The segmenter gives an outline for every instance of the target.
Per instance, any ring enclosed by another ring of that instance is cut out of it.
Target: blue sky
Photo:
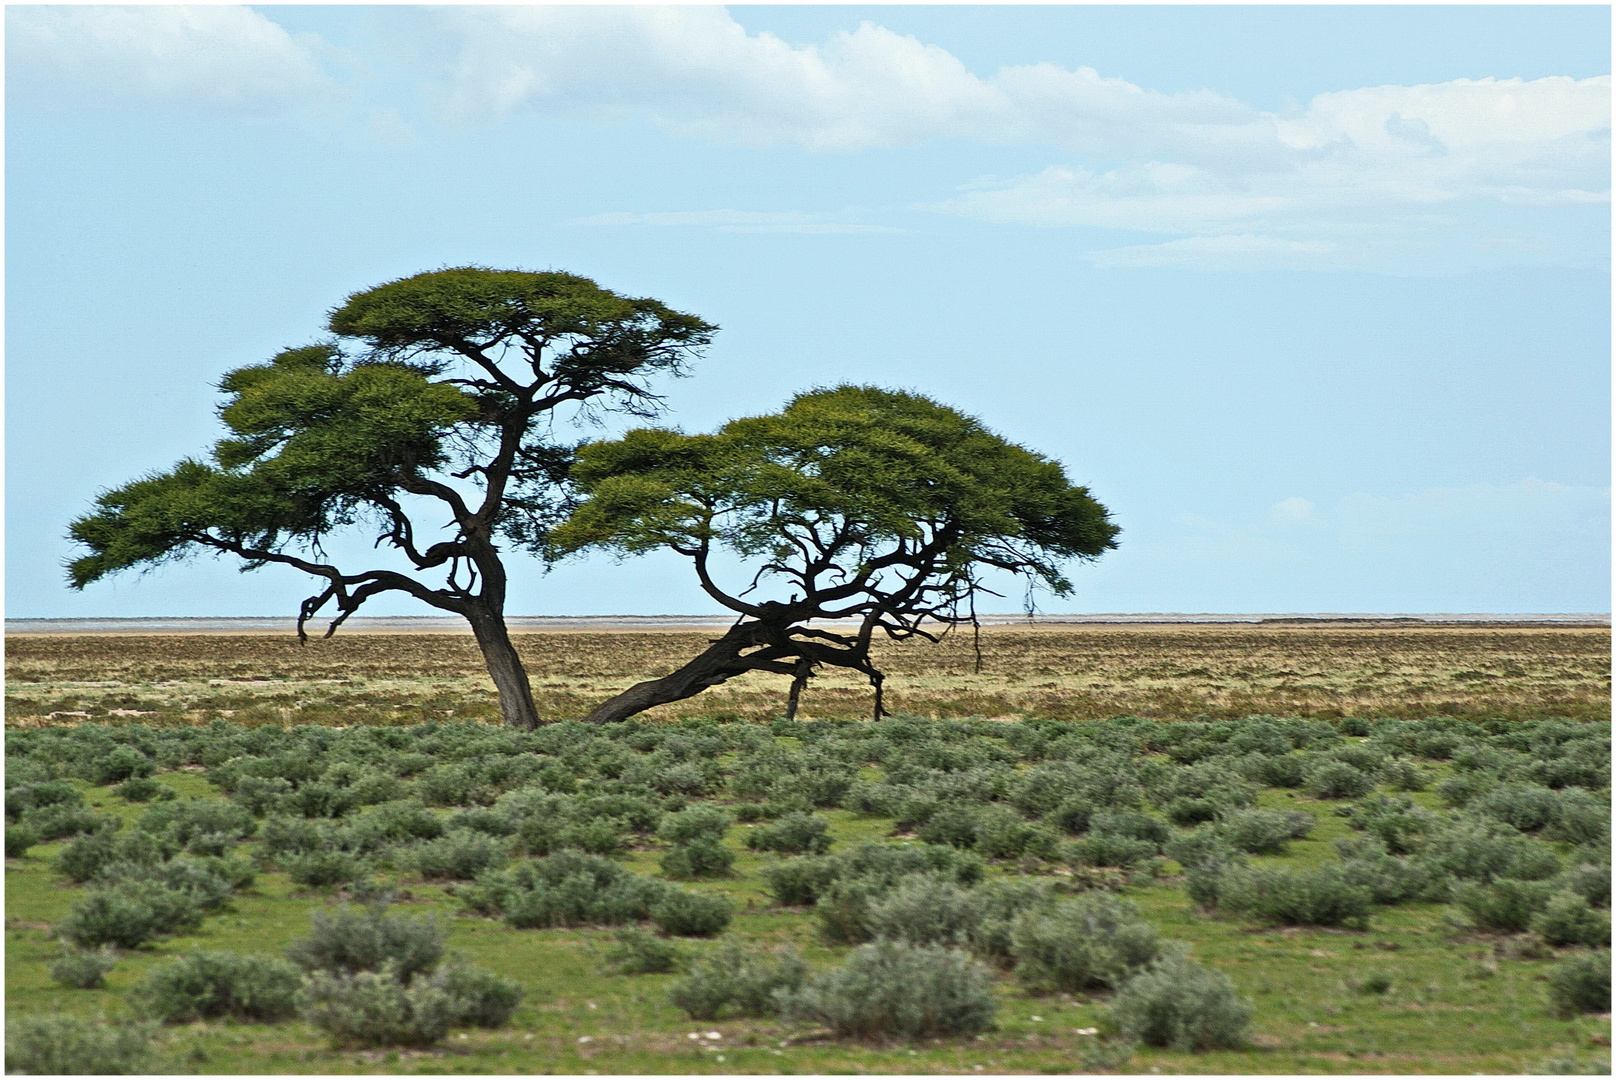
[[[975,414],[1007,437],[1063,461],[1122,525],[1121,548],[1073,574],[1077,592],[1048,611],[1601,612],[1610,610],[1610,9],[1606,7],[943,7],[529,8],[11,6],[7,8],[7,616],[291,614],[306,590],[297,574],[202,561],[68,591],[64,528],[100,491],[203,450],[218,436],[213,385],[224,371],[318,336],[323,313],[353,290],[429,268],[463,264],[569,269],[625,293],[656,296],[724,327],[691,378],[668,384],[669,421],[692,431],[777,407],[798,389],[849,380],[916,389]],[[515,560],[512,614],[699,613],[713,611],[678,560],[588,561],[551,570]],[[366,613],[414,613],[403,600]]]

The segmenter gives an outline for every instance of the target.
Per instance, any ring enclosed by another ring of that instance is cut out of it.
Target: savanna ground
[[[892,710],[923,716],[1090,720],[1126,714],[1166,721],[1266,716],[1606,720],[1610,717],[1609,628],[1366,626],[1173,627],[984,631],[979,673],[969,634],[882,650]],[[496,920],[458,917],[450,886],[402,877],[407,911],[442,913],[451,928],[450,945],[476,964],[522,983],[527,997],[507,1029],[459,1033],[434,1050],[334,1050],[306,1023],[188,1025],[170,1036],[178,1060],[207,1073],[1060,1073],[1077,1071],[1104,1009],[1104,995],[1033,996],[1007,976],[998,983],[998,1027],[980,1038],[859,1043],[789,1035],[768,1019],[692,1023],[666,999],[670,975],[609,975],[603,965],[610,929],[516,930]],[[1544,987],[1554,956],[1503,956],[1499,939],[1455,925],[1449,904],[1409,903],[1377,908],[1366,930],[1265,926],[1199,911],[1169,873],[1124,891],[1164,936],[1187,944],[1198,960],[1227,974],[1257,1008],[1248,1047],[1192,1054],[1141,1046],[1123,1070],[1140,1073],[1524,1073],[1556,1057],[1609,1060],[1609,1015],[1557,1016],[1545,1006]],[[303,646],[274,636],[18,637],[7,641],[7,728],[79,723],[392,724],[498,717],[473,641],[458,635],[354,635]],[[52,933],[78,894],[53,873],[50,861],[66,842],[40,845],[7,864],[7,1011],[18,1016],[52,1011],[119,1019],[129,1014],[122,995],[147,972],[195,948],[278,954],[307,930],[309,912],[342,897],[268,871],[197,931],[127,953],[100,990],[64,990],[46,970],[59,949]],[[517,638],[544,715],[567,719],[634,681],[664,673],[703,646],[707,634],[531,634]],[[746,850],[737,826],[724,841],[736,852],[734,876],[690,887],[729,895],[739,909],[729,933],[757,944],[793,942],[817,970],[848,953],[819,939],[811,913],[775,906],[759,872],[771,857]],[[784,680],[751,676],[643,718],[648,721],[693,716],[770,720],[782,711]],[[1335,860],[1331,841],[1351,832],[1333,804],[1294,790],[1262,789],[1259,806],[1312,811],[1318,825],[1282,855],[1254,857],[1254,863],[1307,869]],[[832,673],[816,679],[803,698],[803,717],[859,718],[868,710],[869,688]],[[890,836],[893,820],[836,809],[822,811],[839,846]],[[91,807],[133,822],[146,808],[78,779]],[[221,795],[195,768],[157,773],[181,798]],[[1452,766],[1424,761],[1432,783],[1409,797],[1434,811],[1445,805],[1433,789]],[[656,876],[659,851],[640,845],[624,856],[630,870]],[[1363,992],[1369,977],[1384,976],[1386,992]]]
[[[1090,719],[1130,715],[1159,719],[1232,718],[1260,714],[1332,719],[1343,716],[1609,719],[1611,640],[1609,627],[1393,624],[1270,624],[983,629],[980,671],[968,628],[936,643],[879,644],[890,711],[942,717]],[[81,720],[196,723],[223,716],[240,723],[359,723],[498,718],[497,701],[469,634],[342,635],[301,646],[288,635],[15,636],[7,640],[6,724],[12,726]],[[573,719],[634,682],[666,674],[705,647],[711,633],[640,632],[514,634],[543,717]],[[780,677],[753,673],[645,717],[732,716],[764,720],[781,713],[786,687]],[[869,715],[870,689],[856,674],[830,670],[813,679],[803,697],[801,717],[854,718]]]

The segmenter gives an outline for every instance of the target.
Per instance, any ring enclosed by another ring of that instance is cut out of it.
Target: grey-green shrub
[[[1528,882],[1501,878],[1488,885],[1464,882],[1454,889],[1452,901],[1465,910],[1478,926],[1489,930],[1517,932],[1527,930],[1534,918],[1549,902],[1556,890],[1553,882]]]
[[[1256,809],[1230,811],[1218,821],[1216,828],[1217,834],[1235,849],[1254,854],[1277,854],[1283,852],[1288,841],[1306,836],[1317,822],[1313,815],[1304,812]]]
[[[734,853],[720,841],[707,836],[699,836],[691,841],[673,846],[660,858],[660,867],[669,879],[683,881],[727,876],[731,871],[734,861]]]
[[[89,890],[75,902],[59,928],[60,935],[75,944],[87,948],[108,944],[126,948],[134,948],[162,934],[192,929],[200,925],[203,913],[195,901],[187,894],[158,885]]]
[[[298,996],[299,1010],[304,1020],[328,1034],[335,1046],[428,1046],[441,1041],[457,1018],[456,1002],[446,990],[429,979],[416,979],[407,983],[400,980],[396,967],[390,964],[381,971],[361,971],[354,974],[333,974],[325,970],[311,972]]]
[[[1529,924],[1531,929],[1551,945],[1560,946],[1580,945],[1585,946],[1609,946],[1611,933],[1610,918],[1608,914],[1594,910],[1583,897],[1570,892],[1560,892],[1553,896],[1544,908],[1532,917]]]
[[[1564,1015],[1611,1012],[1611,955],[1608,949],[1577,954],[1560,962],[1550,972],[1548,978],[1548,992],[1550,1000],[1556,1011]]]
[[[1140,865],[1157,855],[1161,846],[1149,840],[1117,835],[1092,833],[1066,843],[1063,850],[1066,858],[1078,865],[1128,868]]]
[[[1161,949],[1156,928],[1140,919],[1135,905],[1106,893],[1092,893],[1079,898],[1029,910],[1015,920],[1010,935],[1016,975],[1027,987],[1040,992],[1066,991],[1074,992],[1097,987],[1115,987],[1129,974],[1156,958]]]
[[[168,791],[170,798],[174,797],[173,789],[148,777],[141,776],[128,779],[119,784],[113,789],[114,793],[129,802],[138,803],[151,801]]]
[[[473,1026],[491,1029],[502,1027],[508,1022],[523,998],[523,991],[519,985],[482,969],[451,963],[431,976],[432,985],[444,991],[451,1000],[451,1026]]]
[[[407,979],[436,967],[443,955],[447,931],[438,919],[388,914],[385,905],[377,904],[360,909],[345,907],[332,911],[313,911],[309,934],[293,943],[286,952],[289,959],[305,971],[344,974],[378,971],[389,964],[399,977]]]
[[[785,814],[771,825],[752,828],[746,835],[746,845],[753,850],[781,852],[787,854],[823,854],[830,848],[832,841],[828,834],[828,822],[819,814],[797,813]]]
[[[320,888],[351,883],[369,876],[371,868],[365,861],[351,852],[327,849],[280,857],[279,862],[293,883],[313,888]]]
[[[1606,852],[1606,859],[1600,862],[1579,864],[1567,871],[1562,879],[1565,887],[1585,899],[1591,906],[1609,908],[1611,899],[1611,866]]]
[[[1374,778],[1344,761],[1325,761],[1308,774],[1306,785],[1309,792],[1319,799],[1337,799],[1356,798],[1370,792],[1375,786]]]
[[[56,1014],[43,1016],[7,1018],[5,1068],[9,1075],[128,1075],[166,1072],[158,1053],[152,1024],[111,1024],[96,1022],[69,1015]]]
[[[778,995],[799,989],[807,975],[807,967],[793,948],[770,951],[747,946],[732,937],[692,964],[687,974],[669,988],[669,1000],[693,1019],[714,1020],[727,1016],[768,1017],[778,1013]]]
[[[1609,797],[1601,797],[1579,788],[1566,788],[1558,793],[1554,811],[1542,834],[1545,838],[1579,844],[1590,844],[1607,847],[1610,839],[1611,822]]]
[[[30,847],[39,843],[40,839],[37,830],[29,826],[20,824],[5,826],[5,858],[23,858]]]
[[[844,1038],[894,1035],[916,1038],[946,1035],[972,1035],[991,1028],[997,1007],[990,972],[962,951],[882,940],[856,948],[842,965],[818,976],[794,993],[780,994],[781,1016],[786,1023],[825,1025]]]
[[[649,974],[674,972],[682,965],[684,955],[683,950],[674,942],[638,928],[624,928],[615,934],[617,945],[608,953],[607,960],[612,969],[621,974]]]
[[[78,989],[97,989],[104,985],[104,977],[118,962],[118,954],[109,945],[93,950],[84,950],[68,947],[50,966],[51,977],[62,985]]]
[[[727,927],[734,914],[734,905],[726,896],[673,889],[667,892],[650,910],[651,918],[663,932],[674,936],[709,937],[719,934]]]
[[[1240,996],[1225,974],[1205,967],[1176,952],[1161,957],[1126,982],[1113,999],[1107,1013],[1125,1040],[1180,1050],[1234,1049],[1244,1045],[1253,1011],[1251,1004]]]
[[[509,860],[505,842],[482,832],[461,829],[449,832],[439,839],[427,840],[408,849],[397,860],[424,878],[442,880],[472,880],[486,870],[504,865]]]
[[[1220,909],[1272,924],[1364,927],[1372,905],[1369,889],[1353,883],[1338,867],[1309,870],[1292,870],[1287,868],[1229,865],[1221,871],[1216,886],[1216,906]]]
[[[979,917],[979,911],[969,892],[947,878],[932,874],[920,874],[903,878],[891,889],[868,903],[864,922],[867,932],[875,937],[922,945],[964,946]]]
[[[973,910],[967,934],[970,950],[975,954],[1001,964],[1009,963],[1012,957],[1012,928],[1020,915],[1050,902],[1054,892],[1053,884],[1046,880],[1019,878],[995,878],[973,888],[966,894]]]
[[[676,813],[665,816],[657,827],[657,836],[671,844],[686,844],[701,838],[721,840],[731,824],[730,816],[718,808],[704,804],[696,804]]]
[[[192,952],[146,974],[129,995],[139,1014],[168,1023],[181,1023],[228,1016],[240,1020],[275,1022],[296,1015],[295,998],[303,981],[300,970],[292,964],[277,958],[223,951]]]

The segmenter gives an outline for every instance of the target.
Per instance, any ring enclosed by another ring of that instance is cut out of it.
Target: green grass
[[[176,1029],[171,1046],[184,1066],[207,1073],[1057,1073],[1074,1071],[1085,1037],[1074,1030],[1102,1024],[1102,997],[1029,997],[1008,975],[1001,980],[998,1029],[980,1038],[870,1044],[790,1039],[773,1021],[690,1022],[666,1000],[670,976],[604,974],[611,930],[512,930],[501,922],[460,917],[441,886],[404,880],[410,912],[436,912],[448,919],[451,950],[526,987],[526,999],[507,1029],[453,1034],[441,1048],[425,1051],[335,1051],[300,1021],[273,1025],[218,1023]],[[1245,1050],[1191,1054],[1141,1048],[1126,1071],[1176,1073],[1523,1073],[1557,1053],[1604,1054],[1609,1043],[1608,1017],[1557,1018],[1549,1015],[1542,980],[1554,961],[1494,960],[1488,938],[1454,936],[1440,904],[1381,908],[1366,932],[1262,928],[1196,911],[1171,880],[1128,891],[1164,936],[1188,944],[1198,959],[1226,973],[1256,1005],[1253,1043]],[[123,994],[146,972],[188,949],[225,949],[275,955],[306,930],[309,913],[331,897],[293,886],[283,874],[267,873],[198,931],[126,954],[100,990],[68,990],[53,983],[46,969],[58,949],[51,932],[78,892],[59,883],[49,862],[62,845],[51,843],[7,863],[7,1008],[10,1015],[61,1012],[115,1019],[130,1016]],[[728,894],[739,908],[731,933],[762,943],[794,942],[816,969],[836,963],[848,950],[821,944],[810,913],[773,907],[758,872],[772,857],[745,850],[741,825],[727,835],[737,854],[734,878],[692,887]],[[1309,867],[1333,860],[1329,841],[1350,831],[1333,806],[1294,792],[1266,790],[1262,805],[1307,810],[1319,819],[1312,835],[1261,861]],[[880,839],[892,823],[832,810],[824,813],[838,842]],[[93,807],[131,819],[142,811],[105,789],[83,786]],[[158,777],[186,796],[217,793],[197,773],[177,772]],[[639,850],[625,860],[638,873],[657,874],[657,850]],[[1382,994],[1359,992],[1365,976],[1379,973],[1391,981]]]

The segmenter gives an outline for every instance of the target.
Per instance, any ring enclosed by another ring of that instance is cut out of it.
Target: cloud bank
[[[29,98],[59,104],[118,105],[171,104],[250,111],[272,109],[328,95],[337,88],[319,61],[320,42],[312,37],[293,36],[276,23],[249,8],[230,6],[120,6],[18,5],[6,9],[7,87]]]

